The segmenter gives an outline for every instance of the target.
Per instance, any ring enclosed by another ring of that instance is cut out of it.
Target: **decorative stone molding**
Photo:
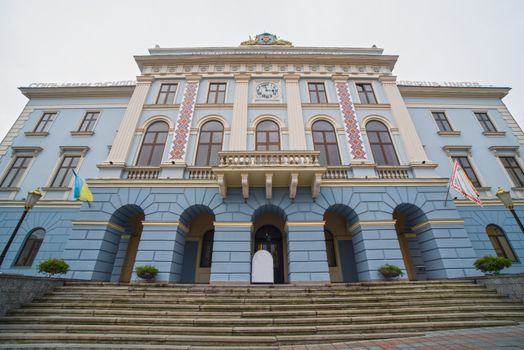
[[[191,77],[192,81],[188,79],[185,88],[183,100],[180,106],[170,153],[170,160],[184,162],[191,124],[198,90],[199,82],[196,77]]]

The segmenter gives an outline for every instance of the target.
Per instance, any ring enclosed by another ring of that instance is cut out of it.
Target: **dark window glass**
[[[43,241],[45,234],[45,230],[41,228],[37,228],[30,233],[27,238],[23,245],[23,247],[14,265],[15,266],[31,266],[36,256]]]
[[[100,113],[98,112],[87,112],[85,115],[83,120],[78,131],[83,132],[87,131],[91,131],[93,130]]]
[[[274,122],[269,120],[266,120],[259,123],[256,128],[256,151],[275,151],[280,150],[280,140],[279,129],[278,125]]]
[[[315,122],[312,126],[312,131],[314,147],[315,151],[320,151],[320,164],[325,165],[336,166],[341,164],[336,138],[336,134],[334,128],[330,123],[326,121],[321,120]]]
[[[204,268],[208,268],[211,267],[212,261],[213,242],[214,238],[214,230],[210,230],[205,233],[205,234],[203,238],[201,250],[201,252],[200,267]]]
[[[360,99],[360,103],[365,104],[375,104],[377,103],[373,90],[372,85],[368,83],[358,83],[360,84],[356,84],[358,94]]]
[[[497,256],[504,257],[514,262],[519,262],[511,247],[503,230],[499,226],[491,224],[486,227],[486,231],[495,251],[496,251]]]
[[[76,170],[78,164],[81,157],[79,155],[69,156],[65,155],[63,158],[59,168],[58,169],[52,182],[50,187],[68,187],[71,181],[73,174],[72,170]]]
[[[432,112],[433,117],[439,129],[439,131],[453,131],[453,130],[444,112]]]
[[[178,84],[162,84],[157,98],[156,104],[173,104],[174,102]]]
[[[372,153],[376,164],[381,165],[399,165],[399,161],[395,151],[393,143],[390,135],[387,128],[383,123],[376,121],[369,121],[366,126],[366,130],[370,144]]]
[[[168,130],[169,128],[167,123],[162,121],[158,121],[151,124],[146,131],[143,140],[141,149],[138,156],[137,165],[140,166],[159,166],[161,162],[168,134]]]
[[[485,132],[495,132],[497,131],[494,125],[490,119],[487,113],[482,112],[479,112],[475,113],[475,117],[476,116],[484,131]]]
[[[312,103],[327,103],[327,97],[324,83],[308,83],[308,87],[310,99],[311,104]]]
[[[56,116],[56,113],[44,113],[37,124],[34,130],[34,132],[47,132],[49,129]]]
[[[463,168],[474,187],[481,187],[481,185],[469,161],[468,157],[464,156],[453,156],[452,159],[453,161],[457,160],[462,168]]]
[[[226,83],[210,83],[209,86],[208,96],[207,99],[207,103],[217,104],[221,104],[225,103],[226,85]]]
[[[522,170],[514,157],[500,157],[500,159],[504,167],[517,187],[524,187],[524,175],[523,170]]]
[[[326,249],[328,264],[329,267],[333,267],[337,266],[336,260],[335,251],[334,241],[332,233],[327,230],[324,231],[325,237]]]
[[[217,121],[209,121],[204,124],[201,129],[197,149],[197,153],[195,161],[195,165],[201,166],[218,165],[218,152],[222,150],[223,132],[223,125]]]
[[[2,181],[0,187],[14,187],[18,185],[22,176],[23,176],[32,158],[33,157],[27,156],[19,156],[16,157],[9,170]]]

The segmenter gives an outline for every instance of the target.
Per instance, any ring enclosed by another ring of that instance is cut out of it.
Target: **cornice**
[[[416,86],[398,85],[401,95],[405,97],[455,97],[478,98],[494,98],[501,99],[507,95],[511,89],[507,87],[463,87],[421,86]]]
[[[72,97],[131,97],[135,88],[135,85],[130,85],[128,86],[87,87],[55,87],[41,88],[37,87],[33,88],[27,87],[19,87],[19,89],[23,95],[30,99],[35,98],[49,98]]]

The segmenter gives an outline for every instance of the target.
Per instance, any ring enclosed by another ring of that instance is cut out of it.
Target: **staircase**
[[[332,343],[424,335],[428,331],[462,328],[512,325],[524,320],[524,305],[510,300],[470,281],[448,280],[416,282],[376,282],[345,284],[254,286],[225,286],[166,284],[116,284],[97,282],[68,282],[63,286],[0,319],[0,348],[29,348],[152,349],[159,348],[182,349],[276,349],[280,346]]]

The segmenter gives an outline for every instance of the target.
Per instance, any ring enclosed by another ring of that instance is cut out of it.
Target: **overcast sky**
[[[507,86],[514,88],[504,100],[515,118],[524,126],[524,0],[438,0],[433,1],[383,0],[316,0],[286,1],[282,0],[238,1],[229,0],[151,1],[108,1],[0,0],[0,139],[3,137],[20,113],[27,100],[16,88],[35,82],[90,82],[134,79],[139,72],[132,56],[144,54],[157,44],[163,47],[234,46],[251,36],[266,31],[290,41],[296,46],[370,47],[374,44],[385,49],[384,54],[400,55],[395,71],[399,80],[452,81],[475,81],[486,85]]]

